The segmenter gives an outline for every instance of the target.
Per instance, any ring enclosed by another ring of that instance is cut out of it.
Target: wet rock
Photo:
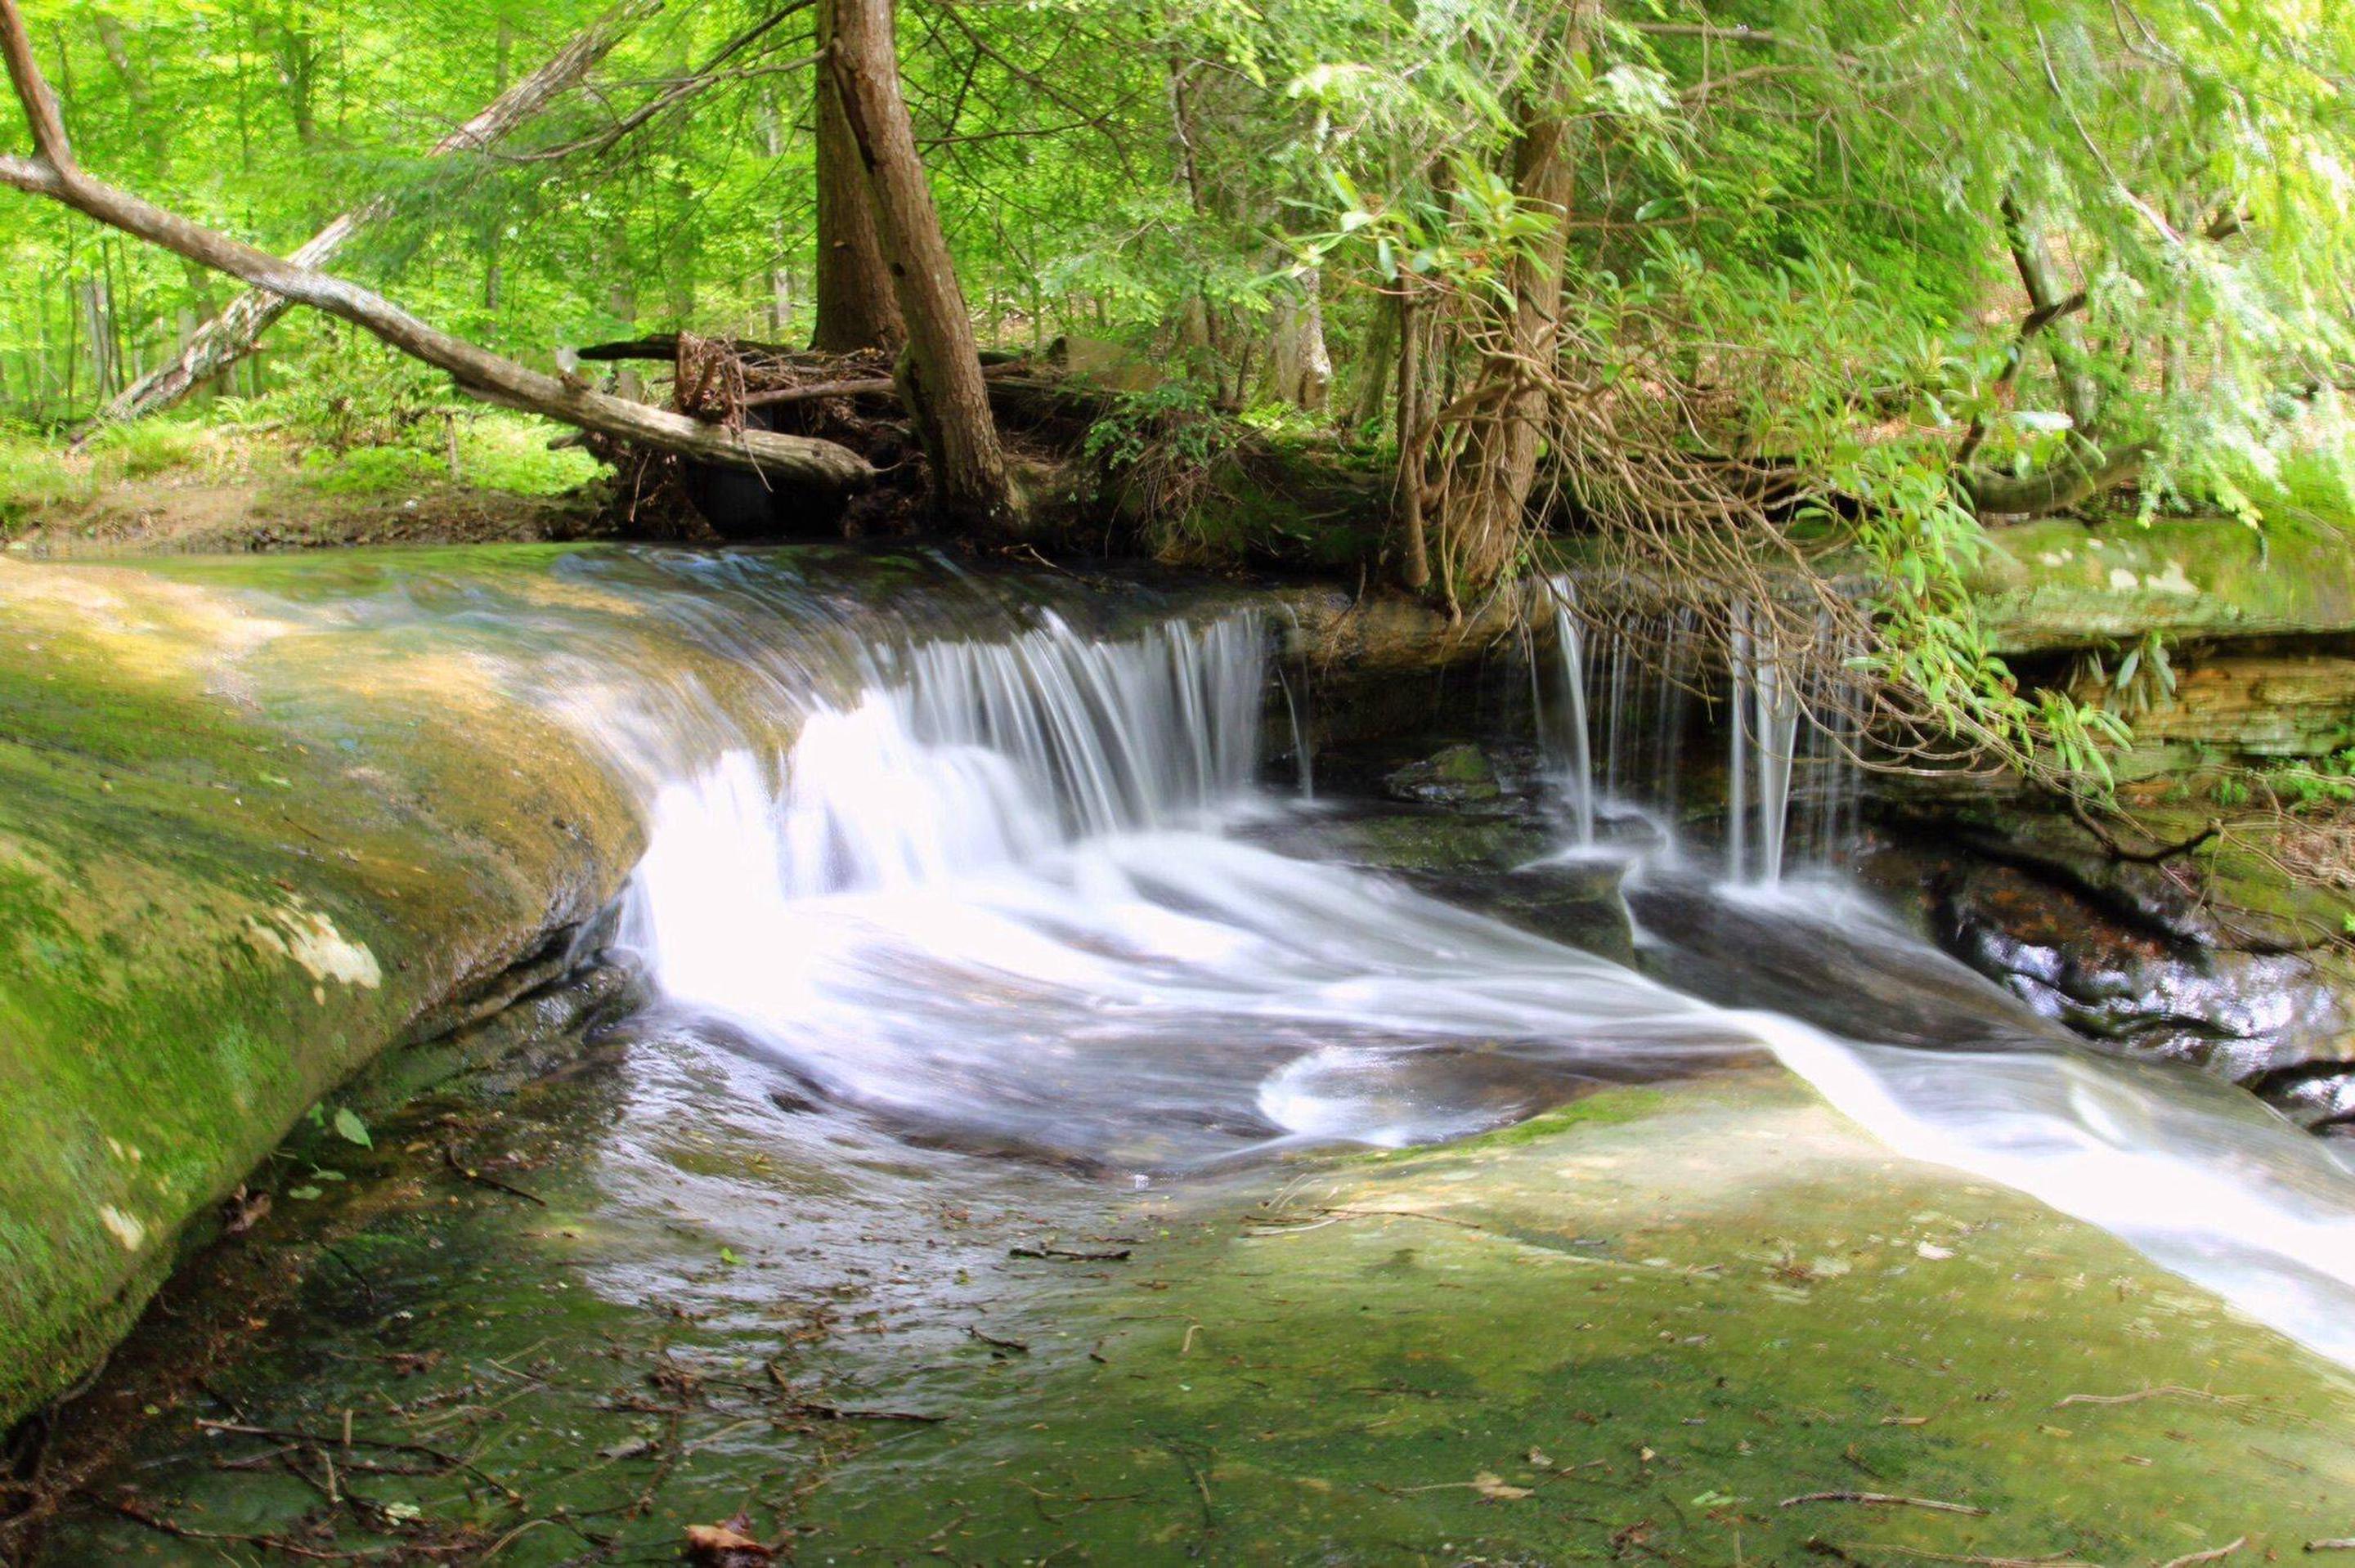
[[[389,556],[355,555],[301,574],[270,559],[149,568],[9,563],[0,572],[0,620],[14,645],[41,652],[0,664],[0,1004],[8,1022],[0,1069],[0,1408],[2,1424],[69,1386],[122,1333],[174,1263],[183,1226],[208,1222],[304,1111],[395,1044],[463,1025],[525,993],[564,1011],[550,987],[569,967],[570,938],[610,903],[640,852],[641,830],[625,789],[585,744],[451,647],[308,613],[306,599],[400,575]],[[421,594],[447,584],[485,599],[540,591],[559,552],[495,551],[457,560],[412,554],[400,580]]]
[[[1514,817],[1469,817],[1443,812],[1387,812],[1351,819],[1337,825],[1327,837],[1338,836],[1340,853],[1357,864],[1401,872],[1447,873],[1476,869],[1489,872],[1509,870],[1540,857],[1553,846],[1540,824]]]
[[[2355,999],[2334,974],[2307,954],[2253,952],[2210,945],[2163,930],[2132,927],[2080,894],[2013,866],[1983,863],[1964,865],[1946,879],[1936,902],[1939,934],[1950,950],[2046,1016],[2085,1035],[2136,1053],[2190,1062],[2263,1093],[2280,1108],[2311,1126],[2355,1114]]]
[[[1495,767],[1476,745],[1459,743],[1446,747],[1431,757],[1393,770],[1384,780],[1385,790],[1392,799],[1431,804],[1460,805],[1494,800],[1502,793]]]

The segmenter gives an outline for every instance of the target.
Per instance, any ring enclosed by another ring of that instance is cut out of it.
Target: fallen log
[[[449,373],[462,389],[494,403],[543,416],[614,439],[838,494],[861,488],[875,471],[863,457],[835,442],[756,430],[732,430],[593,390],[576,376],[559,378],[529,368],[428,324],[386,299],[350,281],[286,260],[186,218],[89,175],[73,157],[56,98],[42,76],[16,0],[0,0],[0,53],[32,130],[35,155],[0,154],[0,184],[55,200],[90,217],[275,294],[353,323],[402,352]]]
[[[898,396],[897,385],[890,376],[844,379],[773,388],[746,394],[741,406],[751,408],[788,405],[837,397],[875,396]],[[1024,368],[1019,363],[1011,362],[985,366],[981,373],[986,379],[1006,378]]]
[[[584,362],[611,362],[632,361],[671,362],[677,359],[679,339],[677,334],[655,334],[634,338],[591,344],[573,350],[574,357]],[[725,340],[741,355],[793,364],[821,365],[839,361],[840,355],[783,344],[750,340]],[[1026,356],[1014,351],[982,349],[977,355],[984,366],[1011,366],[1028,362]]]
[[[1981,470],[1966,470],[1957,476],[1957,483],[1977,516],[2038,517],[2062,511],[2126,483],[2137,476],[2152,451],[2147,444],[2136,444],[2113,454],[2103,455],[2088,442],[2071,441],[2064,453],[2041,471],[2019,477]]]

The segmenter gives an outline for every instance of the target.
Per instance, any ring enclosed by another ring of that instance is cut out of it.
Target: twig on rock
[[[1777,1506],[1785,1509],[1800,1504],[1814,1502],[1838,1502],[1877,1506],[1901,1506],[1971,1516],[1987,1516],[1990,1510],[1971,1505],[1880,1492],[1848,1490],[1828,1490],[1800,1495],[1784,1499]]]

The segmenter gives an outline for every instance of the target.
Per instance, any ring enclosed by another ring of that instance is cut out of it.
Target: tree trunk
[[[2062,402],[2081,438],[2094,440],[2100,416],[2100,391],[2091,368],[2083,333],[2065,303],[2072,296],[2044,233],[2031,227],[2015,199],[2006,196],[2001,207],[2015,266],[2034,313],[2050,321],[2049,347],[2060,386]]]
[[[860,456],[836,443],[763,431],[733,431],[595,392],[576,379],[543,375],[441,331],[354,283],[282,260],[90,177],[74,160],[56,101],[38,67],[16,0],[0,0],[0,49],[35,139],[35,157],[0,154],[0,184],[51,198],[104,224],[358,326],[394,347],[451,374],[461,387],[490,401],[539,414],[603,435],[714,463],[756,471],[837,493],[871,480],[873,470]]]
[[[869,349],[896,350],[907,337],[868,196],[861,155],[831,67],[821,69],[815,90],[815,179],[817,251],[814,288],[816,317],[812,346],[824,353],[849,353]],[[817,0],[816,39],[820,49],[832,51],[837,37],[838,0]]]
[[[1421,352],[1427,330],[1411,293],[1401,292],[1398,306],[1397,423],[1399,461],[1396,481],[1398,512],[1401,524],[1401,583],[1418,594],[1429,586],[1431,575],[1424,514],[1424,495],[1429,409],[1422,389],[1427,376]],[[1401,280],[1402,289],[1412,289],[1411,273]]]
[[[781,211],[770,227],[773,253],[768,271],[769,297],[768,316],[770,337],[781,341],[786,336],[793,312],[793,276],[789,261],[789,238],[784,218]],[[785,151],[784,119],[774,86],[764,91],[760,105],[765,150],[773,166],[783,159]]]
[[[639,22],[659,11],[666,0],[620,0],[538,69],[433,146],[429,157],[478,150],[496,144],[577,83]],[[243,295],[197,330],[181,354],[110,402],[97,416],[101,424],[135,419],[171,406],[199,383],[219,375],[249,352],[263,333],[290,308],[291,301],[273,293],[259,291]],[[287,260],[294,266],[323,268],[354,235],[391,210],[390,198],[381,198],[335,217]]]
[[[112,339],[108,318],[105,284],[102,272],[95,272],[80,285],[94,395],[103,397],[114,384],[114,367],[112,356]]]
[[[974,331],[918,153],[900,83],[891,0],[833,0],[835,36],[826,66],[862,163],[877,232],[892,279],[908,339],[895,370],[904,405],[931,464],[933,511],[947,524],[977,533],[1003,533],[1019,523],[1022,512],[1012,489],[983,378]]]
[[[1444,486],[1437,526],[1451,600],[1459,588],[1484,588],[1500,579],[1514,563],[1535,478],[1551,396],[1527,367],[1550,366],[1555,354],[1567,237],[1567,215],[1576,173],[1567,147],[1566,106],[1558,101],[1524,101],[1513,158],[1513,188],[1521,204],[1553,217],[1543,235],[1512,256],[1506,268],[1513,305],[1490,329],[1493,343],[1473,389],[1457,400],[1466,432]],[[1583,52],[1583,12],[1573,15],[1567,49],[1574,55]]]
[[[1360,429],[1384,416],[1392,371],[1398,362],[1401,295],[1387,290],[1379,295],[1364,347],[1359,356],[1359,372],[1347,422],[1352,429]]]
[[[1320,270],[1310,269],[1296,282],[1297,294],[1281,298],[1274,308],[1267,364],[1261,384],[1263,399],[1288,404],[1311,413],[1322,413],[1329,400],[1333,367],[1323,331]]]
[[[1322,415],[1328,408],[1333,377],[1333,365],[1324,329],[1321,269],[1311,269],[1301,281],[1305,297],[1299,315],[1299,376],[1294,397],[1298,407],[1310,414]]]

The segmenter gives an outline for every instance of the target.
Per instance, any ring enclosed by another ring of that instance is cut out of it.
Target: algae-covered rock
[[[1496,769],[1478,747],[1465,742],[1448,746],[1428,758],[1396,769],[1385,780],[1386,790],[1394,798],[1411,801],[1458,805],[1494,800],[1502,793]]]
[[[1968,580],[1992,645],[1998,652],[2014,653],[2083,647],[2158,632],[2171,641],[2355,631],[2355,546],[2341,528],[2312,517],[2287,514],[2259,528],[2222,518],[2157,519],[2147,524],[2119,522],[2093,526],[2060,518],[1991,529]]]
[[[2162,1563],[2247,1536],[2254,1558],[2339,1531],[2355,1474],[2355,1391],[2343,1375],[2101,1235],[2018,1195],[1891,1154],[1785,1076],[1770,1072],[1612,1091],[1472,1143],[1302,1170],[1265,1208],[1239,1216],[1180,1198],[1159,1215],[1160,1241],[1110,1281],[1043,1315],[1072,1352],[1027,1369],[1022,1396],[838,1465],[801,1516],[813,1544],[838,1552],[947,1531],[968,1559],[1105,1562],[1719,1562],[1901,1561]]]
[[[496,667],[480,655],[242,590],[283,567],[141,569],[0,562],[0,1425],[69,1384],[123,1330],[174,1260],[176,1238],[243,1179],[307,1107],[450,998],[485,982],[609,902],[637,850],[632,805],[579,738],[501,688]],[[476,592],[497,579],[494,553],[469,585]]]
[[[736,1514],[804,1562],[1188,1563],[1757,1563],[1971,1561],[2161,1564],[2245,1537],[2253,1563],[2343,1531],[2355,1466],[2355,1393],[2343,1374],[2095,1232],[2016,1194],[1891,1153],[1774,1068],[1600,1091],[1519,1126],[1447,1149],[1328,1154],[1142,1194],[982,1160],[933,1160],[838,1128],[819,1139],[740,1091],[743,1064],[692,1051],[633,1054],[612,1076],[549,1085],[472,1149],[485,1159],[512,1139],[545,1209],[446,1178],[338,1245],[376,1284],[318,1268],[305,1312],[208,1381],[260,1428],[334,1435],[349,1409],[361,1442],[409,1441],[467,1461],[480,1485],[419,1454],[353,1476],[373,1509],[339,1509],[272,1459],[282,1439],[206,1435],[185,1416],[216,1407],[196,1393],[77,1501],[54,1562],[132,1560],[155,1535],[104,1505],[129,1480],[160,1518],[298,1541],[324,1519],[338,1551],[389,1552],[453,1541],[527,1564],[675,1555],[686,1525]]]

